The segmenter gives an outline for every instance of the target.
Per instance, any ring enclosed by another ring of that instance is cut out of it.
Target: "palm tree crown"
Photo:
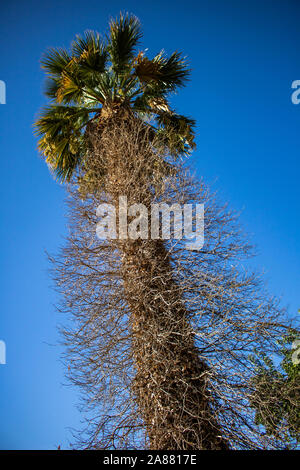
[[[121,14],[119,18],[111,21],[109,27],[109,33],[104,39],[96,32],[88,31],[82,36],[77,36],[71,46],[70,52],[65,49],[50,49],[42,59],[42,67],[47,72],[46,94],[52,102],[42,112],[35,125],[39,140],[39,149],[59,181],[69,181],[75,169],[79,167],[84,157],[86,148],[85,130],[90,121],[104,119],[105,115],[112,115],[122,108],[128,109],[136,116],[146,121],[153,128],[153,133],[168,149],[174,155],[186,154],[194,145],[194,120],[178,114],[169,107],[168,99],[171,92],[184,85],[190,73],[185,60],[179,52],[175,52],[168,56],[162,51],[150,60],[143,51],[138,51],[137,47],[142,36],[140,24],[135,16]]]

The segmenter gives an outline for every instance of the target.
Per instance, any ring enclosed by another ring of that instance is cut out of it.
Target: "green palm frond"
[[[72,57],[65,49],[50,49],[41,60],[42,66],[46,71],[48,78],[46,85],[46,95],[60,103],[64,103],[69,104],[73,102],[81,102],[83,98],[83,89],[76,60],[76,58]]]
[[[90,118],[89,114],[92,110],[84,108],[60,106],[53,106],[44,109],[41,114],[41,117],[36,121],[35,128],[36,133],[39,137],[38,148],[45,158],[47,163],[55,174],[58,180],[63,181],[69,180],[74,170],[78,165],[81,159],[84,146],[83,135],[83,131]]]
[[[130,62],[132,61],[136,53],[136,48],[142,35],[140,24],[138,19],[134,16],[126,14],[127,15],[120,14],[120,17],[110,22],[110,34],[108,38],[108,49],[113,67],[114,71],[119,74],[126,72],[131,66]]]
[[[72,57],[69,54],[65,49],[61,48],[53,49],[55,48],[50,48],[44,55],[41,61],[42,68],[47,71],[46,73],[52,76],[59,76],[65,69],[70,62]]]
[[[104,44],[100,40],[100,36],[96,33],[90,32],[86,32],[83,37],[77,36],[71,47],[71,56],[65,49],[50,49],[46,55],[42,58],[42,67],[47,71],[48,79],[46,86],[46,95],[60,103],[64,103],[68,105],[74,103],[83,104],[86,98],[102,101],[101,96],[92,90],[97,84],[105,70],[108,54]]]
[[[73,102],[80,103],[83,97],[83,90],[79,75],[70,68],[70,71],[65,70],[62,74],[60,84],[60,86],[57,91],[57,103],[63,103],[68,104]]]
[[[144,93],[137,97],[134,102],[132,106],[135,111],[144,116],[153,117],[153,113],[172,113],[168,103],[165,97],[159,93]]]
[[[56,92],[56,101],[59,103],[63,103],[68,105],[74,103],[80,106],[87,105],[87,101],[93,106],[95,106],[97,102],[103,104],[105,99],[97,89],[98,84],[101,88],[104,73],[99,73],[95,71],[84,69],[74,59],[62,73],[59,82],[59,86]]]
[[[194,139],[195,135],[194,132],[195,120],[178,114],[167,112],[162,112],[157,115],[156,119],[159,125],[158,130],[158,135],[162,143],[167,146],[172,153],[176,155],[184,155],[190,152],[195,146]]]
[[[146,90],[151,88],[160,90],[166,92],[175,90],[178,87],[184,86],[190,75],[190,70],[187,66],[186,60],[182,57],[181,53],[177,52],[172,53],[170,57],[167,57],[162,51],[151,60],[141,54],[137,58],[135,68],[135,73],[142,83],[147,84]]]
[[[72,55],[78,60],[76,61],[80,68],[80,71],[88,71],[102,73],[105,71],[106,61],[107,63],[108,53],[105,44],[102,42],[99,34],[95,32],[91,31],[86,31],[83,37],[79,35],[77,35],[71,46]]]
[[[61,80],[55,77],[47,77],[44,88],[45,95],[51,99],[56,101],[57,99],[57,93],[60,87],[61,82],[59,81]]]
[[[160,141],[172,153],[179,155],[185,154],[194,147],[194,121],[172,111],[168,101],[168,95],[177,88],[184,85],[190,74],[185,58],[177,51],[168,56],[162,51],[152,59],[147,58],[144,52],[137,52],[137,46],[142,35],[139,20],[134,16],[122,13],[120,17],[110,22],[109,34],[104,41],[97,32],[87,31],[81,36],[77,35],[71,46],[70,51],[62,48],[48,50],[42,59],[42,66],[47,75],[45,94],[52,100],[52,105],[44,110],[36,123],[36,131],[39,137],[39,148],[58,179],[64,181],[70,179],[73,171],[81,163],[85,149],[85,126],[94,118],[107,118],[112,110],[117,110],[121,107],[130,107],[136,116],[148,122],[153,131],[151,135],[154,141],[157,134]]]
[[[42,109],[40,116],[37,120],[35,124],[35,131],[36,135],[41,135],[46,133],[51,135],[51,136],[55,137],[54,131],[56,130],[52,127],[55,126],[58,132],[62,132],[67,127],[72,130],[79,130],[84,124],[88,122],[89,118],[89,113],[98,111],[97,109],[93,110],[82,107],[82,108],[75,106],[64,106],[52,105]]]
[[[186,59],[182,55],[181,53],[176,51],[172,53],[170,57],[166,57],[163,51],[153,59],[153,62],[159,64],[159,72],[158,83],[160,83],[168,89],[171,89],[184,86],[190,75],[190,70],[187,65]]]
[[[55,139],[50,137],[46,134],[39,142],[39,150],[44,156],[49,167],[54,174],[57,180],[62,182],[69,181],[72,174],[78,165],[81,159],[80,146],[79,139],[71,134],[64,137],[63,135],[58,135]]]
[[[101,75],[98,80],[97,89],[96,87],[97,93],[100,97],[101,96],[103,103],[106,102],[111,101],[113,98],[114,91],[115,85],[115,81],[114,77],[107,73]]]
[[[84,36],[76,35],[76,39],[72,41],[71,48],[72,55],[78,59],[85,53],[88,51],[96,51],[101,49],[102,45],[102,41],[101,41],[99,33],[89,30],[84,32]]]
[[[124,75],[120,77],[119,84],[119,94],[125,97],[126,95],[129,99],[134,96],[136,91],[140,88],[140,83],[138,79],[135,75],[131,74],[124,74]]]
[[[159,76],[160,78],[160,68],[159,64],[145,57],[143,53],[141,53],[136,57],[135,62],[135,73],[142,83],[147,83],[156,81]]]

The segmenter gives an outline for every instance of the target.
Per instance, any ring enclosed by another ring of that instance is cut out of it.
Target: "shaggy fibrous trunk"
[[[257,376],[257,362],[251,355],[259,350],[270,356],[280,354],[280,342],[294,321],[287,323],[284,309],[280,308],[277,299],[268,296],[259,275],[245,269],[244,259],[253,253],[248,240],[241,231],[237,215],[228,209],[204,183],[196,181],[180,163],[167,153],[159,141],[154,141],[153,129],[128,113],[120,117],[109,114],[98,122],[96,117],[89,125],[86,134],[90,141],[82,164],[69,189],[69,233],[65,245],[53,261],[53,278],[62,297],[58,308],[73,322],[67,322],[62,331],[68,376],[72,383],[80,386],[87,425],[77,436],[76,447],[84,449],[233,449],[281,449],[286,447],[285,437],[289,431],[287,424],[281,423],[279,436],[268,436],[257,426],[251,405],[255,397],[255,407],[271,414],[277,401],[257,392],[252,380]],[[134,203],[143,204],[149,211],[153,203],[164,202],[168,204],[203,203],[205,207],[205,244],[201,250],[188,250],[185,240],[140,238],[132,238],[132,227],[137,223],[136,212],[128,210],[128,232],[123,228],[122,236],[112,240],[97,236],[100,222],[99,205],[112,203],[118,215],[120,196],[126,197],[128,208]]]
[[[182,290],[176,282],[172,270],[172,259],[163,240],[113,240],[112,243],[118,247],[122,257],[122,274],[124,290],[131,314],[132,347],[136,373],[132,385],[132,393],[144,423],[150,449],[228,449],[227,443],[223,438],[216,419],[213,415],[210,402],[212,398],[208,389],[209,370],[196,348],[194,335],[189,322],[189,314],[184,305]],[[119,196],[126,196],[128,205],[135,203],[142,203],[149,208],[163,184],[163,173],[159,166],[159,156],[153,152],[149,143],[149,133],[143,131],[143,127],[132,119],[119,122],[115,119],[94,129],[92,134],[93,150],[92,154],[98,153],[106,162],[106,171],[104,188],[112,203],[118,208]],[[94,177],[97,181],[97,158],[93,158]],[[135,126],[139,126],[138,133]]]
[[[124,285],[131,312],[132,341],[136,370],[136,374],[132,387],[135,396],[146,427],[151,449],[177,449],[181,450],[204,449],[226,449],[227,445],[222,438],[220,430],[210,408],[207,385],[208,371],[204,361],[200,359],[194,343],[194,336],[188,320],[188,314],[181,299],[181,292],[172,278],[172,272],[168,252],[161,241],[143,242],[138,241],[124,244],[121,248],[123,255],[123,273]]]

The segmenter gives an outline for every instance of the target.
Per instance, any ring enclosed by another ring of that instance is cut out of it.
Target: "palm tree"
[[[162,146],[175,157],[186,155],[194,148],[194,120],[176,113],[169,104],[170,94],[185,85],[190,73],[185,58],[177,51],[168,56],[162,51],[152,58],[148,58],[145,52],[136,50],[142,35],[139,22],[135,16],[121,14],[119,18],[110,22],[108,36],[103,40],[98,33],[88,32],[73,41],[70,52],[64,49],[50,49],[43,58],[42,65],[48,76],[46,94],[52,102],[43,110],[35,125],[40,138],[39,148],[56,179],[61,182],[72,182],[79,170],[86,184],[92,179],[86,159],[87,154],[92,155],[98,136],[111,126],[119,125],[130,133],[137,124],[146,131],[147,139],[155,146]],[[132,386],[151,449],[227,449],[228,445],[212,412],[206,381],[207,366],[199,356],[188,320],[188,314],[179,296],[175,281],[172,277],[172,259],[162,240],[136,241],[120,241],[118,247],[122,254],[123,264],[122,273],[127,300],[132,316],[133,333],[132,344],[136,373]],[[122,174],[113,166],[113,156],[110,161],[98,169],[98,174],[107,175],[105,179],[98,178],[92,189],[109,191],[117,204],[117,198],[126,188],[122,181]],[[167,327],[165,312],[166,308],[174,323],[162,344],[161,335]],[[141,279],[144,290],[148,291],[148,303],[140,302],[137,290],[141,288]],[[139,182],[141,193],[145,192],[145,180]],[[117,185],[109,184],[112,180],[118,183],[116,190],[111,189]],[[153,359],[153,351],[157,352],[156,363]],[[184,341],[178,341],[178,337],[188,338]],[[185,336],[181,333],[185,330],[189,333]],[[153,279],[153,269],[157,275]],[[129,165],[126,171],[131,172]]]

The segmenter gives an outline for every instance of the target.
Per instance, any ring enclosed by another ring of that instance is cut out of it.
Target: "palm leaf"
[[[68,104],[72,102],[76,102],[78,103],[82,100],[83,96],[83,91],[81,83],[78,77],[76,74],[65,71],[62,74],[60,87],[58,89],[56,94],[57,98],[57,102],[60,103],[64,102],[64,103]]]
[[[141,52],[137,57],[135,61],[136,65],[135,66],[135,72],[137,76],[142,83],[148,83],[152,81],[156,81],[160,76],[160,65],[152,60],[149,60],[146,56],[145,58]]]
[[[190,74],[190,70],[188,69],[186,61],[179,52],[173,52],[169,58],[162,52],[161,52],[151,60],[146,57],[137,57],[135,68],[135,73],[142,83],[148,84],[146,89],[151,90],[151,88],[160,90],[164,92],[172,91],[178,87],[184,86]]]
[[[159,125],[157,133],[161,142],[168,147],[170,151],[176,155],[184,155],[190,152],[191,149],[195,148],[194,135],[194,130],[195,122],[193,119],[173,113],[167,112],[157,114],[156,119]]]
[[[59,89],[61,84],[60,79],[59,79],[55,77],[47,77],[44,88],[45,95],[51,99],[56,101],[57,99],[57,93]]]
[[[139,20],[134,16],[126,14],[127,15],[120,14],[120,17],[110,22],[110,33],[108,39],[108,49],[113,67],[113,69],[117,74],[123,73],[130,68],[130,63],[133,59],[136,53],[136,48],[142,35]]]
[[[82,158],[84,146],[83,131],[89,120],[89,114],[92,110],[84,108],[60,106],[50,106],[43,110],[40,117],[36,122],[35,127],[36,134],[40,137],[38,144],[39,149],[58,180],[62,181],[69,180],[74,170],[78,165]]]
[[[151,139],[155,140],[157,135],[159,141],[174,154],[184,154],[194,147],[194,121],[171,111],[167,98],[168,93],[185,84],[190,72],[184,59],[180,53],[175,52],[168,57],[163,51],[150,60],[143,52],[137,53],[137,46],[142,35],[139,21],[135,16],[121,14],[119,18],[111,21],[106,44],[97,32],[87,31],[82,36],[78,35],[72,43],[70,53],[65,48],[49,49],[42,59],[42,66],[47,72],[46,95],[53,101],[52,105],[44,109],[36,124],[36,132],[39,137],[39,148],[57,178],[63,181],[70,179],[74,171],[82,161],[88,140],[85,131],[88,123],[94,123],[93,119],[103,113],[103,107],[109,112],[115,106],[131,107],[135,115],[148,122],[152,129]]]
[[[86,31],[83,37],[78,35],[77,35],[75,40],[73,41],[71,49],[73,57],[77,59],[76,61],[79,66],[81,71],[90,71],[94,73],[104,73],[108,54],[106,47],[103,42],[102,42],[98,33],[91,31]]]
[[[78,59],[87,51],[96,51],[101,49],[102,45],[102,41],[101,41],[99,33],[89,30],[84,33],[83,36],[77,34],[75,39],[72,43],[71,48],[72,55]]]
[[[52,48],[46,52],[41,61],[42,67],[48,74],[53,75],[60,75],[65,69],[71,60],[71,56],[69,54],[65,49],[61,48],[56,49]]]

